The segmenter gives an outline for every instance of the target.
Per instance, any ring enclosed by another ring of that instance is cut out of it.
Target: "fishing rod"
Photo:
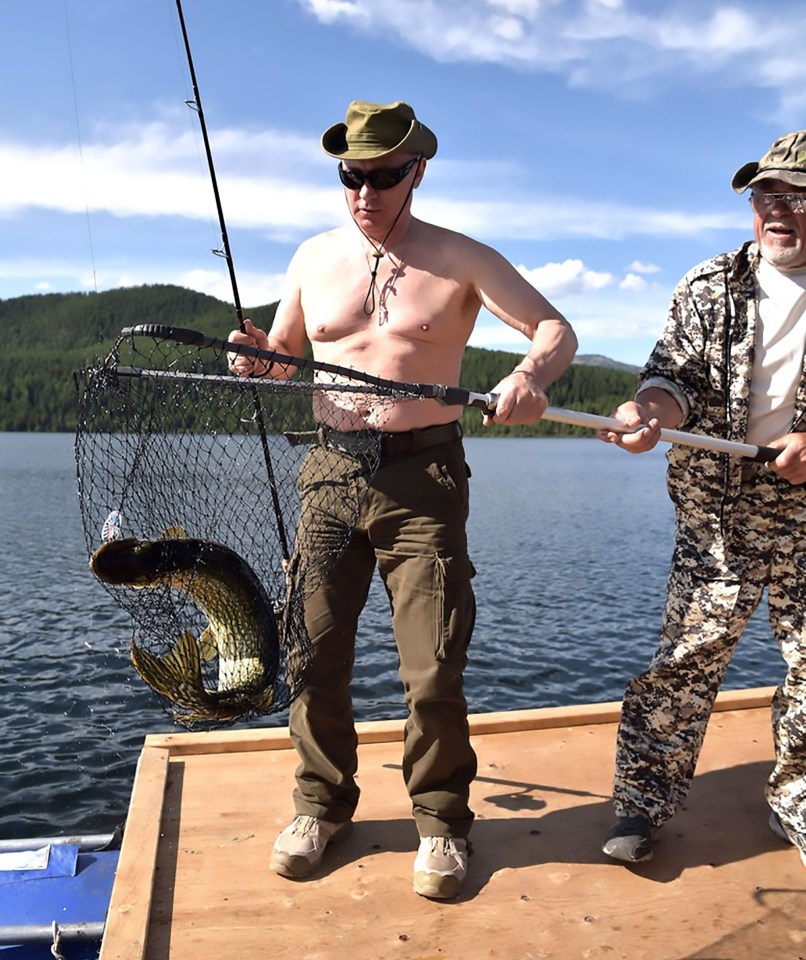
[[[165,325],[144,324],[122,329],[121,336],[141,335],[253,357],[283,367],[295,367],[323,373],[369,385],[382,391],[404,393],[425,399],[434,399],[446,405],[463,405],[477,408],[490,415],[495,412],[496,394],[475,392],[464,388],[439,384],[428,384],[407,382],[378,377],[349,367],[265,350],[250,345],[231,342],[199,332]],[[774,448],[730,441],[725,439],[672,430],[661,429],[661,439],[667,442],[739,456],[762,462],[774,461],[781,451]],[[549,406],[542,415],[542,419],[599,430],[604,429],[624,434],[641,430],[643,425],[629,427],[617,419]]]
[[[236,314],[241,332],[245,330],[244,316],[239,295],[233,260],[231,253],[225,219],[199,90],[184,17],[180,0],[175,0],[183,38],[192,86],[194,99],[185,101],[197,114],[202,134],[221,232],[222,242],[222,249],[212,251],[226,260],[228,269]],[[254,400],[255,418],[259,432],[263,454],[268,476],[270,489],[283,556],[287,562],[290,558],[290,551],[281,509],[280,502],[259,395],[254,390]]]
[[[185,22],[180,0],[176,0],[177,11],[182,33],[193,91],[193,99],[184,102],[197,113],[203,140],[221,232],[222,248],[211,251],[216,255],[221,256],[227,264],[234,301],[235,310],[241,332],[245,329],[243,312],[239,295],[233,260],[231,254],[228,236],[208,134]]]

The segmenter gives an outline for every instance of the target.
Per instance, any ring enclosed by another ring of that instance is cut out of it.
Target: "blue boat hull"
[[[15,850],[39,850],[47,846],[47,867],[0,870],[0,960],[53,960],[54,935],[58,937],[59,950],[66,960],[95,960],[98,954],[119,856],[119,849],[82,850],[81,837],[75,843],[31,840],[15,843]]]

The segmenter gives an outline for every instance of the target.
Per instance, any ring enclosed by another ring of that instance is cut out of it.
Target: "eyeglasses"
[[[371,188],[380,191],[387,190],[399,184],[407,175],[414,165],[418,163],[421,158],[417,156],[399,168],[376,169],[371,171],[364,171],[356,169],[345,169],[340,163],[338,169],[339,177],[343,185],[351,190],[360,190],[366,181]]]
[[[806,193],[772,193],[753,190],[748,199],[756,213],[763,214],[769,211],[777,204],[784,204],[792,213],[799,214],[806,213]]]

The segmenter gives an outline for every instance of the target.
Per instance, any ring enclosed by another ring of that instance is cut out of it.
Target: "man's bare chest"
[[[391,336],[425,342],[453,341],[462,337],[466,328],[472,328],[479,306],[474,295],[455,280],[428,272],[404,261],[383,257],[378,262],[369,257],[324,273],[320,279],[302,291],[302,303],[307,333],[311,342],[331,342],[354,336],[364,337],[374,340]]]

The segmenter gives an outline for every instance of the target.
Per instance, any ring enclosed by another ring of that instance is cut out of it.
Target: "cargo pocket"
[[[469,558],[461,556],[443,556],[437,555],[435,559],[435,589],[437,621],[435,625],[436,648],[435,653],[437,660],[442,661],[463,657],[468,647],[475,621],[476,607],[471,581],[476,572]]]

